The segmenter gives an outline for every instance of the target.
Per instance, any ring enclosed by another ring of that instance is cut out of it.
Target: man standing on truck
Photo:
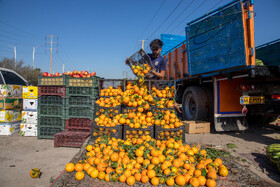
[[[164,77],[165,76],[166,68],[166,62],[164,58],[164,57],[161,56],[160,53],[162,50],[163,42],[159,39],[154,39],[150,44],[150,48],[152,52],[152,54],[148,54],[151,60],[154,67],[154,69],[148,76],[147,74],[147,78],[152,79],[160,79]]]
[[[154,68],[150,73],[146,75],[146,78],[152,80],[157,80],[162,78],[165,76],[166,68],[166,60],[160,54],[160,53],[162,49],[163,43],[161,40],[157,39],[154,39],[150,44],[150,48],[152,52],[153,53],[148,54],[149,58],[150,58]],[[129,64],[128,60],[126,60],[125,63],[128,64]]]

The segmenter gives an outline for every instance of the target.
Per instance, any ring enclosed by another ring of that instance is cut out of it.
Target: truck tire
[[[207,94],[203,88],[195,86],[189,86],[185,91],[183,95],[182,104],[182,111],[184,120],[199,120],[203,121],[207,120],[208,114],[208,101]]]

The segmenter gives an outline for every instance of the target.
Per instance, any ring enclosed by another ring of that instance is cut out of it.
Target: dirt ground
[[[40,187],[50,186],[52,181],[58,177],[64,169],[65,165],[81,150],[77,148],[54,148],[53,140],[43,139],[39,140],[35,137],[22,137],[18,134],[14,134],[10,136],[0,136],[0,161],[0,186],[11,187],[15,186]],[[265,147],[270,144],[275,143],[280,143],[280,131],[274,129],[261,127],[263,128],[252,128],[245,132],[212,133],[210,134],[186,134],[186,142],[196,143],[197,142],[203,145],[207,145],[211,144],[217,148],[225,149],[229,149],[232,154],[238,158],[236,161],[243,165],[246,169],[250,170],[269,183],[273,186],[280,186],[280,178],[279,173],[268,161],[265,156]],[[40,179],[34,179],[29,176],[30,168],[41,168],[42,174]],[[236,148],[229,148],[226,144],[232,144],[236,145]]]

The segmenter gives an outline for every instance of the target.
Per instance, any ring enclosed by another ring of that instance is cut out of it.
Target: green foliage
[[[25,66],[23,60],[21,60],[18,62],[17,63],[15,68],[15,66],[14,59],[4,58],[0,60],[0,67],[1,67],[5,68],[10,69],[16,72],[24,78],[32,85],[36,86],[38,83],[38,76],[42,73],[40,69],[41,68],[37,68],[33,70],[32,71],[32,67],[29,65]]]

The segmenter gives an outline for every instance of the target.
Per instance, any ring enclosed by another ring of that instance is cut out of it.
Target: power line
[[[195,9],[184,19],[169,32],[171,32],[179,26],[184,22],[196,11],[208,0],[205,0]]]
[[[29,36],[26,36],[12,32],[8,31],[10,32],[8,32],[2,29],[0,29],[0,31],[4,33],[5,34],[11,35],[11,34],[18,37],[25,38],[27,37],[31,39],[29,40],[38,41],[38,39],[33,38]]]
[[[181,0],[173,10],[165,19],[157,28],[148,38],[148,39],[152,37],[158,30],[169,18],[175,11],[180,5],[184,0]]]
[[[185,8],[174,20],[172,23],[171,21],[171,23],[167,28],[167,29],[165,29],[164,33],[168,28],[172,27],[170,26],[173,25],[176,21],[184,12],[188,10],[188,9],[195,0],[192,0]]]

